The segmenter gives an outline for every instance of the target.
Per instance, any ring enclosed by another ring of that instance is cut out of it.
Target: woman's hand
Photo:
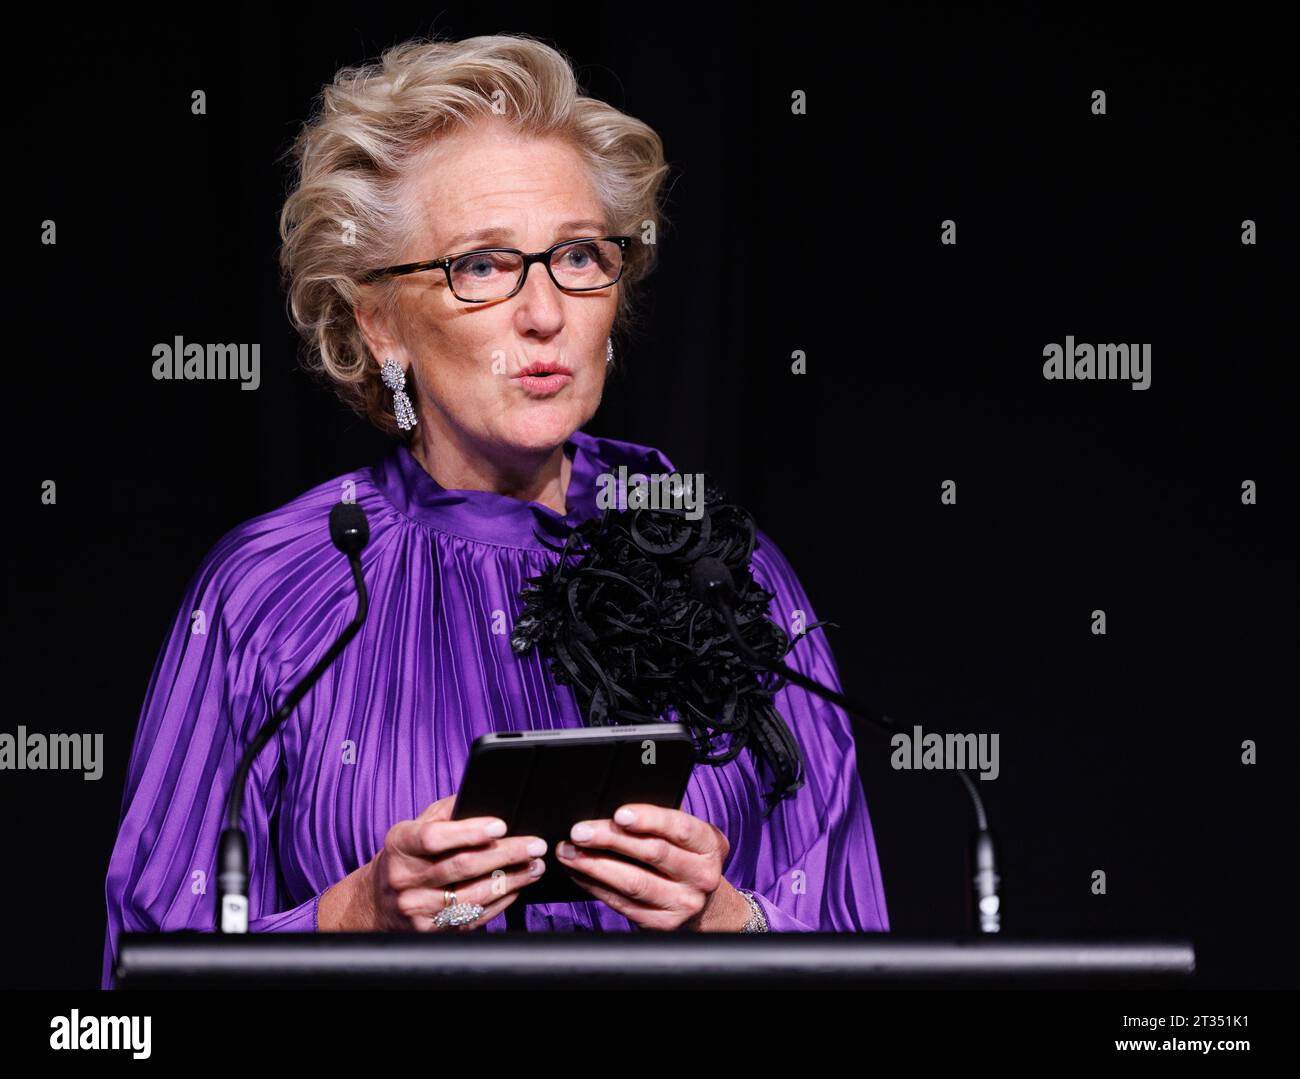
[[[397,822],[387,833],[383,848],[371,861],[322,894],[318,911],[318,925],[321,930],[350,931],[395,930],[399,931],[442,932],[432,919],[445,908],[445,890],[454,890],[457,902],[483,905],[483,915],[467,926],[449,927],[463,931],[482,928],[517,899],[520,889],[539,878],[544,869],[545,840],[535,836],[504,836],[506,824],[498,818],[485,817],[451,820],[455,794],[431,804],[418,818]]]
[[[578,822],[571,831],[572,844],[560,843],[555,854],[578,885],[640,927],[648,930],[740,931],[752,913],[746,900],[720,875],[730,844],[720,829],[685,812],[647,804],[635,803],[620,807],[612,819]],[[601,852],[614,850],[645,864],[637,866]]]

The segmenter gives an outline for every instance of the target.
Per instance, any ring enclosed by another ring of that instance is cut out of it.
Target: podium
[[[229,935],[188,931],[157,934],[123,933],[113,976],[118,989],[375,988],[850,988],[1121,988],[1186,987],[1195,971],[1195,948],[1187,940],[1007,938],[980,936],[920,939],[891,933],[698,934],[688,933],[537,934],[512,931],[432,934],[276,933]]]

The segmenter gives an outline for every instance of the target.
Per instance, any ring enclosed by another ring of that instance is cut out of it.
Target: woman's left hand
[[[720,874],[730,848],[728,840],[718,827],[682,811],[641,803],[631,803],[619,808],[613,818],[578,822],[571,831],[572,844],[558,843],[555,855],[578,885],[644,930],[739,931],[751,913],[748,903]],[[644,864],[636,865],[602,852],[614,850]]]

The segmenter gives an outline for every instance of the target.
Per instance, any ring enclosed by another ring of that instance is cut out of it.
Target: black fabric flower
[[[774,778],[765,815],[803,786],[803,762],[798,743],[773,703],[773,694],[786,682],[781,675],[755,667],[739,652],[719,615],[692,595],[690,569],[700,557],[715,556],[731,571],[736,588],[735,618],[747,646],[769,661],[779,661],[802,635],[825,623],[815,623],[792,639],[766,615],[773,594],[758,585],[749,569],[756,538],[753,518],[712,485],[705,485],[703,515],[692,521],[684,508],[605,510],[601,518],[576,525],[561,548],[538,538],[560,556],[553,569],[527,581],[519,597],[525,604],[514,624],[510,645],[521,656],[536,646],[548,660],[556,682],[573,687],[588,726],[647,723],[668,717],[690,729],[697,762],[721,767],[747,747]]]

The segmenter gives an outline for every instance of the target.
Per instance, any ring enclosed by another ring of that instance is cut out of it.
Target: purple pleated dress
[[[365,625],[257,759],[247,785],[242,822],[250,843],[250,931],[315,932],[319,895],[379,852],[389,828],[457,790],[472,742],[484,732],[583,726],[573,690],[557,684],[539,653],[516,656],[508,639],[524,582],[555,563],[534,532],[561,543],[573,524],[597,516],[597,476],[626,464],[629,474],[676,471],[659,451],[578,431],[564,447],[573,464],[565,517],[540,504],[489,492],[443,489],[400,445],[374,466],[345,474],[231,530],[206,555],[188,588],[149,684],[129,764],[120,824],[106,879],[107,922],[102,985],[108,987],[120,932],[213,928],[216,896],[214,861],[227,790],[239,755],[291,686],[306,673],[354,615],[356,596],[345,560],[328,537],[328,511],[343,498],[358,502],[368,515],[371,538],[361,557],[371,605]],[[765,779],[748,749],[724,767],[697,765],[680,808],[722,829],[731,844],[724,875],[735,887],[753,889],[773,931],[888,931],[889,924],[873,832],[857,771],[850,724],[843,711],[793,686],[773,698],[804,752],[806,784],[763,821]],[[817,617],[785,556],[761,530],[751,566],[757,582],[775,594],[769,616],[788,629],[797,610],[808,624]],[[527,906],[529,931],[635,931],[635,925],[600,901]],[[825,636],[819,629],[797,642],[786,662],[813,678],[839,689],[838,673]],[[506,929],[504,912],[485,925],[487,932]]]

